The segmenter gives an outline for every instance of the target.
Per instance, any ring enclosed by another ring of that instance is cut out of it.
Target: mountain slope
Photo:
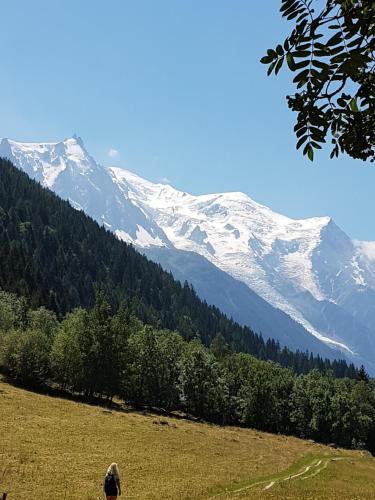
[[[28,297],[33,308],[43,305],[62,314],[78,306],[89,306],[93,304],[96,287],[103,288],[116,308],[123,301],[135,315],[144,322],[162,328],[177,330],[187,339],[198,335],[207,346],[219,332],[234,350],[247,352],[260,358],[274,360],[293,368],[298,372],[314,367],[332,369],[339,377],[354,369],[343,362],[323,362],[321,358],[310,358],[303,354],[283,350],[274,342],[266,342],[247,327],[243,327],[228,318],[216,308],[200,300],[189,285],[182,285],[159,266],[138,253],[133,247],[121,241],[81,211],[77,211],[67,202],[62,200],[49,190],[42,187],[7,161],[0,159],[0,288]]]
[[[128,235],[129,241],[133,241],[137,236],[138,227],[147,227],[149,239],[164,245],[168,246],[168,241],[162,230],[139,208],[128,200],[119,189],[115,187],[107,171],[97,164],[84,147],[82,140],[76,136],[58,143],[31,143],[21,144],[3,138],[0,144],[0,157],[7,158],[15,165],[44,186],[51,189],[64,199],[68,200],[76,208],[84,211],[105,227],[109,229],[113,227],[120,228]]]
[[[306,331],[320,342],[351,356],[359,362],[373,363],[375,356],[374,342],[375,334],[375,264],[373,243],[354,242],[328,217],[319,217],[302,220],[293,220],[255,202],[243,193],[224,193],[196,196],[179,191],[168,185],[151,183],[124,169],[101,167],[86,151],[80,138],[72,138],[56,144],[25,144],[4,139],[0,146],[0,156],[8,157],[20,168],[90,215],[122,239],[144,249],[151,259],[162,262],[160,248],[170,249],[164,255],[176,253],[172,260],[179,260],[179,278],[193,281],[200,294],[234,316],[240,322],[249,321],[248,316],[243,314],[245,299],[237,294],[237,301],[244,306],[234,308],[229,294],[223,294],[212,285],[210,290],[191,279],[192,267],[188,257],[184,264],[178,252],[194,252],[205,259],[205,272],[214,273],[207,262],[244,284],[270,305],[288,315]],[[307,348],[306,336],[291,330],[287,345]],[[267,335],[268,321],[255,321],[256,327]],[[265,309],[259,316],[265,318],[269,315]],[[287,338],[282,334],[278,337],[283,343]],[[289,328],[287,321],[282,328]]]
[[[294,220],[283,216],[255,202],[243,193],[229,193],[195,196],[177,191],[170,186],[150,183],[123,169],[111,168],[110,170],[116,184],[126,192],[126,196],[150,214],[177,249],[199,253],[222,270],[244,283],[272,305],[287,313],[313,335],[324,342],[358,355],[369,364],[374,362],[375,349],[374,310],[370,303],[374,293],[375,262],[360,251],[360,244],[356,244],[328,217]],[[151,248],[149,255],[157,251]]]
[[[215,266],[197,253],[160,247],[141,248],[140,251],[153,260],[161,264],[162,268],[171,272],[175,278],[182,282],[188,277],[198,295],[210,304],[214,304],[229,317],[234,317],[241,325],[250,325],[254,331],[261,333],[266,338],[275,338],[282,344],[294,350],[301,349],[301,344],[306,349],[322,356],[330,358],[336,354],[333,350],[310,334],[299,324],[282,311],[273,307],[260,297],[243,283],[235,279]]]
[[[219,274],[223,278],[225,274],[203,256],[196,255],[194,263],[200,262],[198,268],[192,265],[193,253],[181,252],[170,242],[165,233],[155,221],[149,207],[144,208],[140,200],[134,200],[133,192],[137,183],[142,180],[134,175],[134,183],[119,182],[112,171],[99,166],[88,153],[79,138],[74,137],[56,144],[26,144],[4,139],[0,142],[0,156],[7,157],[30,176],[46,187],[51,187],[58,195],[67,200],[76,208],[83,210],[123,240],[132,243],[147,254],[150,259],[160,263],[173,273],[178,280],[192,282],[202,298],[215,305],[242,324],[254,328],[268,339],[275,333],[275,338],[288,347],[294,349],[310,349],[314,352],[331,358],[338,355],[313,338],[298,324],[281,311],[273,308],[240,282],[227,275],[224,280],[225,286],[230,282],[230,291],[217,286],[216,280]],[[159,198],[174,196],[177,192],[167,185],[158,185],[162,193]],[[175,266],[167,265],[179,260],[179,273]],[[60,166],[58,176],[55,175],[57,162]],[[148,183],[151,189],[155,185]],[[182,193],[183,198],[189,195]],[[162,249],[169,251],[158,252]]]

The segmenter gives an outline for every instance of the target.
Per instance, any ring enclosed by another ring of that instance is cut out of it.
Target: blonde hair
[[[117,463],[113,463],[108,467],[106,475],[110,475],[111,474],[113,475],[119,479],[120,475],[119,476],[119,471]]]

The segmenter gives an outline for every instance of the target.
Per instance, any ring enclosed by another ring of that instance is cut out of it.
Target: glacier
[[[343,356],[357,363],[364,363],[371,372],[375,370],[375,242],[352,241],[329,216],[296,220],[277,213],[240,192],[217,193],[196,196],[176,189],[168,184],[150,182],[123,168],[99,165],[89,154],[80,138],[75,136],[57,143],[23,143],[4,138],[0,144],[0,156],[8,158],[31,177],[69,201],[76,208],[84,211],[123,240],[132,244],[151,259],[159,262],[179,279],[191,281],[200,295],[239,321],[268,336],[276,337],[284,344],[295,349],[307,349],[329,356]],[[194,266],[206,270],[206,283],[212,277],[232,290],[232,297],[215,288],[215,279],[208,288]],[[275,314],[274,327],[270,326],[270,305]],[[267,318],[261,319],[262,310]],[[253,310],[247,315],[245,309]]]

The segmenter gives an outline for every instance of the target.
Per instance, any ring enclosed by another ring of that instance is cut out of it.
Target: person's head
[[[117,463],[113,463],[108,467],[107,471],[107,475],[111,474],[116,476],[119,477],[119,471]]]

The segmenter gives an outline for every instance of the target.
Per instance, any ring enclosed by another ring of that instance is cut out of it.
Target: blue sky
[[[1,67],[0,90],[0,136],[22,141],[57,141],[76,133],[82,137],[88,149],[100,163],[124,166],[151,180],[169,179],[175,187],[195,194],[225,191],[244,191],[257,201],[291,217],[329,215],[354,239],[375,240],[374,207],[375,166],[342,157],[334,161],[329,160],[328,150],[321,153],[312,164],[296,151],[293,130],[294,117],[287,107],[285,96],[290,88],[290,75],[285,71],[277,78],[266,77],[265,68],[259,62],[266,49],[283,39],[290,26],[278,14],[279,0],[256,2],[252,0],[89,0],[13,0],[2,2],[0,40]]]

